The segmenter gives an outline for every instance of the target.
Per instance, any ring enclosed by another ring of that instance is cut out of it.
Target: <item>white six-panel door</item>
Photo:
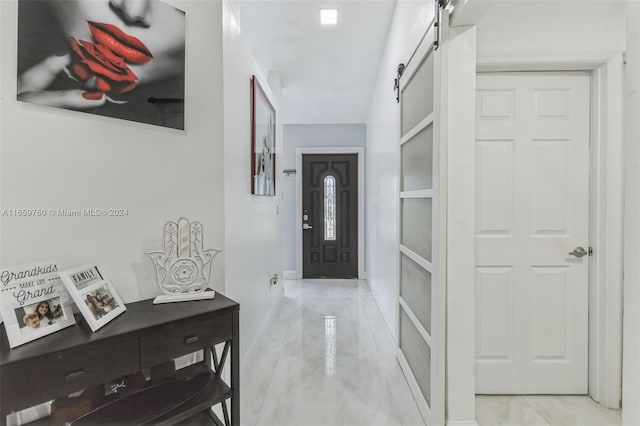
[[[499,394],[587,394],[588,388],[588,255],[581,257],[569,254],[579,247],[589,250],[589,158],[590,77],[585,73],[504,73],[478,75],[476,106],[476,264],[475,283],[476,305],[476,393]]]

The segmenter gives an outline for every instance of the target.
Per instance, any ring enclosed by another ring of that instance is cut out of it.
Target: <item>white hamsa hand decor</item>
[[[203,246],[203,228],[200,222],[190,222],[185,218],[181,218],[176,222],[169,221],[165,224],[163,237],[164,245],[164,251],[150,252],[146,253],[152,261],[155,268],[157,284],[165,295],[157,297],[154,301],[155,304],[190,300],[211,299],[216,295],[214,291],[204,291],[208,288],[214,257],[222,250],[212,249],[205,250]]]

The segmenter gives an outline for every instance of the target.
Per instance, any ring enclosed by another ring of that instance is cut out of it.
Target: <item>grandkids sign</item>
[[[7,270],[3,270],[0,276],[0,281],[2,282],[2,286],[5,287],[15,280],[21,280],[35,277],[46,274],[53,273],[58,271],[57,265],[45,263],[40,266],[35,266],[27,265],[26,268],[28,269],[20,269],[16,271]],[[23,268],[20,266],[16,268]]]
[[[23,282],[19,284],[20,288],[13,292],[13,296],[20,306],[24,305],[26,301],[32,300],[36,298],[40,298],[47,295],[53,295],[55,291],[53,283],[47,285],[47,280],[44,278],[33,281]]]
[[[52,333],[76,323],[71,308],[72,301],[57,272],[58,268],[56,264],[49,262],[40,263],[24,265],[7,268],[0,272],[2,287],[0,291],[0,309],[4,322],[10,347],[15,347]]]

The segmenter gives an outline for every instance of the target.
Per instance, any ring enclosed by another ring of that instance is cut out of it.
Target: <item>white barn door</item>
[[[421,42],[400,79],[399,100],[400,143],[399,220],[400,252],[398,340],[398,360],[408,381],[423,416],[428,425],[444,425],[445,369],[445,292],[443,244],[445,219],[441,175],[442,158],[440,141],[441,119],[440,79],[442,46],[436,50],[437,28],[432,25]],[[448,22],[442,22],[444,28]]]
[[[491,394],[586,394],[588,390],[588,345],[589,177],[589,155],[590,76],[585,73],[525,73],[479,74],[477,80],[476,117],[476,292],[476,393]]]

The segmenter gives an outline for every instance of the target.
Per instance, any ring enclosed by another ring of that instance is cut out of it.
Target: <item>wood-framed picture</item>
[[[0,296],[0,308],[10,348],[15,347],[48,335],[67,327],[76,324],[72,309],[72,301],[57,272],[57,265],[51,262],[41,262],[3,269],[0,275],[2,284]]]
[[[60,276],[73,300],[90,327],[92,331],[98,330],[126,310],[126,306],[116,291],[112,283],[106,280],[98,266],[90,265],[67,270],[60,272]]]
[[[251,79],[251,195],[275,196],[276,172],[276,110],[254,74]]]

